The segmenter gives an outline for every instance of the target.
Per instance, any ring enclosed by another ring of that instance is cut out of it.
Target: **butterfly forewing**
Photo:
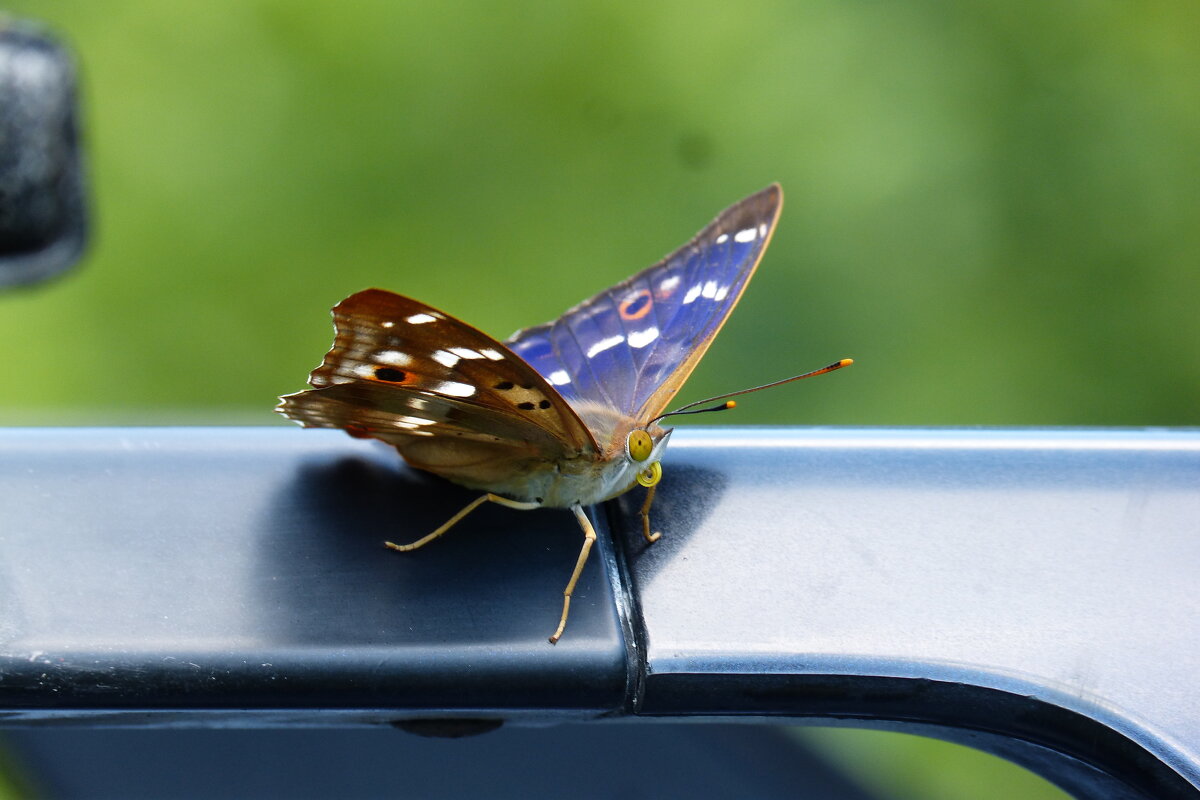
[[[444,436],[533,450],[550,459],[595,450],[589,432],[569,405],[532,368],[497,341],[465,323],[420,302],[382,290],[370,289],[352,295],[333,308],[336,335],[333,347],[308,380],[314,389],[284,397],[279,411],[307,426],[338,427],[395,443],[419,437]]]
[[[516,332],[507,342],[511,350],[530,364],[569,401],[578,407],[595,402],[642,424],[662,412],[697,363],[733,309],[766,248],[782,206],[782,191],[776,184],[728,208],[685,245],[656,264],[575,307],[553,322]]]

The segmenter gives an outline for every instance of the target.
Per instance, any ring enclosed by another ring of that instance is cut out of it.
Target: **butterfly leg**
[[[596,539],[596,533],[590,521],[579,504],[575,504],[571,507],[584,533],[584,542],[571,577],[564,591],[564,601],[562,615],[556,631],[549,638],[550,643],[555,644],[563,633],[568,616],[571,598],[577,582],[588,559],[590,551]]]
[[[657,484],[649,486],[645,500],[639,512],[641,518],[643,529],[643,535],[647,543],[652,543],[658,540],[661,536],[661,532],[651,532],[651,528],[649,518],[649,511],[655,495]]]
[[[389,541],[385,542],[385,546],[396,551],[405,552],[415,550],[440,537],[474,510],[485,502],[493,502],[506,507],[518,510],[530,510],[541,507],[538,503],[516,501],[491,493],[487,493],[475,499],[433,532],[409,544],[399,545]]]

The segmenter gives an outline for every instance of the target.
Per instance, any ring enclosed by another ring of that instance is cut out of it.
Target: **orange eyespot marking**
[[[639,471],[636,479],[639,484],[648,488],[654,486],[661,480],[662,472],[662,468],[660,462],[652,462],[646,469]]]
[[[638,429],[633,431],[628,435],[627,442],[627,449],[630,458],[635,461],[642,462],[648,459],[653,449],[653,441],[649,434],[643,429]]]
[[[621,317],[626,320],[639,320],[648,314],[653,304],[650,289],[641,289],[634,295],[623,300],[619,305],[618,310]]]

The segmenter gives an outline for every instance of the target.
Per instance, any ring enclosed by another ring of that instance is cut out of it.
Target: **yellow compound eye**
[[[648,488],[654,486],[660,481],[662,474],[662,468],[660,462],[652,462],[646,469],[639,471],[636,479],[639,484]]]
[[[653,441],[651,437],[645,430],[639,429],[633,431],[628,435],[627,442],[627,448],[630,458],[637,462],[643,462],[649,458],[653,450]]]

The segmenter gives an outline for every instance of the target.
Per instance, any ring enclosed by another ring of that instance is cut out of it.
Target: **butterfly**
[[[782,189],[776,183],[726,209],[687,243],[656,264],[577,305],[552,322],[520,330],[503,343],[444,312],[413,299],[375,288],[353,294],[332,308],[336,336],[332,348],[309,377],[310,389],[282,397],[276,410],[305,427],[344,428],[351,436],[375,438],[394,446],[409,464],[483,493],[436,530],[408,544],[385,543],[391,550],[412,551],[438,538],[486,501],[522,511],[542,507],[570,508],[584,533],[584,542],[564,593],[560,621],[549,642],[557,643],[566,626],[572,595],[597,535],[583,508],[618,496],[639,484],[649,489],[640,513],[644,538],[651,543],[661,535],[650,530],[649,511],[662,471],[660,462],[672,431],[658,424],[669,414],[696,413],[692,404],[664,415],[664,410],[695,367],[737,303],[771,239],[782,205]],[[842,367],[848,359],[825,368],[780,383]],[[766,386],[710,399],[719,400]]]

